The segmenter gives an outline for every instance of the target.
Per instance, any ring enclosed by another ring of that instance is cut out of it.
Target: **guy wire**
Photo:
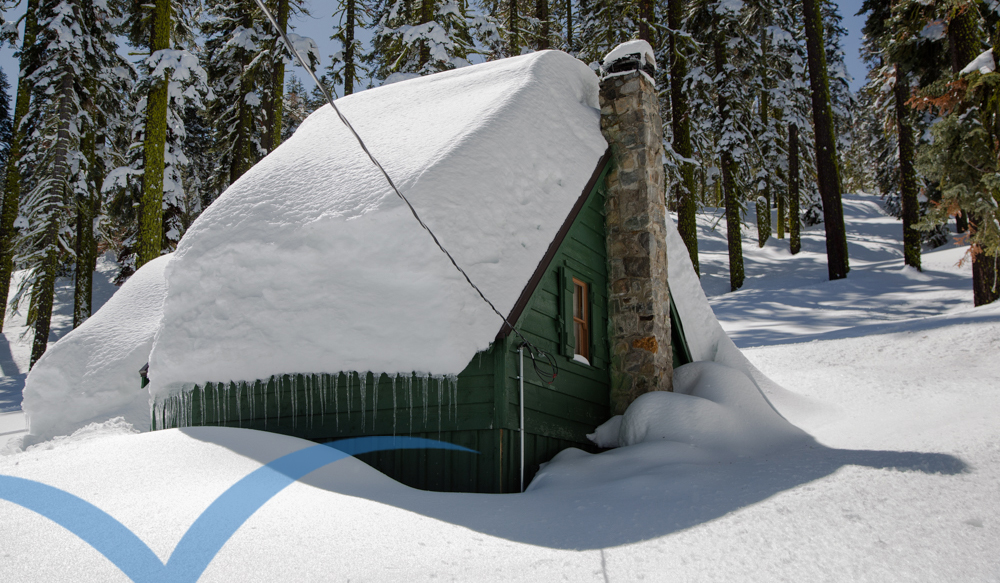
[[[397,187],[388,173],[369,150],[358,133],[336,105],[329,91],[319,80],[315,73],[302,56],[292,44],[285,31],[281,29],[277,22],[262,0],[256,0],[257,4],[282,39],[289,52],[294,55],[300,64],[308,73],[342,122],[349,130],[365,153],[382,174],[394,192],[407,206],[414,217],[423,229],[427,231],[437,246],[448,258],[452,264],[461,274],[468,283],[501,319],[508,328],[514,332],[529,349],[529,353],[534,364],[534,353],[544,356],[554,368],[548,384],[553,383],[558,373],[558,369],[554,359],[549,355],[533,346],[505,317],[475,284],[450,253],[442,244],[433,232],[422,220],[413,206]],[[536,363],[535,368],[537,373],[538,368]]]

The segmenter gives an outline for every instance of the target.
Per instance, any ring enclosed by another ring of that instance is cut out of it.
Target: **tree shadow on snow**
[[[19,368],[15,362],[7,338],[0,333],[0,370],[2,374],[0,378],[0,412],[16,411],[21,409],[22,399],[22,394],[27,374],[19,372]]]
[[[718,461],[689,445],[676,443],[646,443],[593,455],[574,452],[568,478],[555,485],[540,485],[523,494],[473,494],[426,492],[403,486],[356,459],[345,459],[309,474],[300,481],[326,491],[367,499],[511,541],[559,549],[587,550],[622,545],[660,537],[700,525],[789,490],[820,480],[847,466],[858,466],[874,470],[956,475],[970,470],[959,457],[938,453],[828,449],[809,438],[804,444],[777,451],[768,456]],[[274,436],[247,430],[238,436],[209,427],[181,429],[193,438],[221,445],[264,464],[275,458],[274,447],[257,447]]]

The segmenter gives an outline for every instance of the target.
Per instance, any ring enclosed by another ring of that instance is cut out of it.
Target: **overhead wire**
[[[255,1],[283,41],[285,46],[307,72],[333,109],[341,121],[351,133],[363,151],[378,169],[394,192],[406,205],[418,223],[431,237],[436,245],[446,256],[467,282],[503,321],[505,325],[519,337],[523,345],[527,347],[535,369],[541,378],[550,377],[546,384],[553,384],[558,374],[558,367],[554,357],[534,346],[521,332],[517,330],[486,296],[444,246],[426,223],[422,220],[413,206],[396,185],[386,170],[370,151],[361,137],[335,103],[333,98],[326,86],[320,81],[313,70],[291,42],[285,31],[279,25],[262,0]],[[535,360],[535,352],[547,360],[552,369],[551,373],[542,374]]]

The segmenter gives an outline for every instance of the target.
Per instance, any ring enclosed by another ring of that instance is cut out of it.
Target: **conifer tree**
[[[121,72],[130,70],[116,51],[108,24],[117,16],[107,6],[80,0],[41,0],[37,6],[38,34],[35,43],[26,49],[28,56],[37,66],[28,79],[34,93],[26,115],[34,124],[19,161],[22,177],[30,169],[22,210],[24,216],[16,261],[29,271],[18,291],[15,302],[30,294],[28,321],[34,328],[31,362],[32,366],[47,349],[56,275],[66,258],[74,256],[73,229],[79,199],[89,200],[95,186],[88,180],[97,169],[93,144],[87,144],[94,132],[91,128],[118,102],[128,79]],[[89,308],[89,297],[78,301]],[[85,269],[82,278],[91,275]],[[89,284],[82,288],[89,292]]]
[[[802,0],[812,99],[817,179],[823,208],[829,278],[833,280],[844,278],[849,270],[849,262],[841,196],[841,187],[834,124],[826,59],[822,17],[819,0]]]
[[[359,79],[359,74],[369,74],[362,64],[366,59],[362,44],[357,37],[357,31],[367,24],[366,16],[368,12],[367,5],[357,0],[343,0],[338,9],[333,15],[336,20],[334,32],[330,39],[338,42],[340,48],[332,57],[332,62],[328,69],[328,74],[334,83],[343,86],[343,95],[352,95],[355,91],[355,86]]]
[[[160,77],[151,80],[146,99],[143,151],[142,195],[140,201],[135,264],[137,268],[159,256],[162,251],[162,205],[164,185],[163,181],[167,132],[168,82],[165,70]],[[151,60],[161,57],[170,46],[173,12],[170,0],[155,0],[149,22],[148,45]]]
[[[671,119],[672,150],[677,156],[679,177],[675,184],[674,196],[677,203],[678,231],[684,241],[696,273],[700,273],[698,253],[696,214],[697,210],[696,190],[693,158],[694,154],[691,139],[691,118],[686,85],[690,83],[688,79],[688,54],[690,50],[690,44],[684,28],[684,0],[668,0],[667,6],[669,34],[670,107]]]
[[[414,76],[429,74],[468,65],[471,54],[486,52],[480,45],[498,45],[500,37],[496,21],[466,3],[447,0],[387,0],[379,12],[373,42],[374,50],[369,60],[372,65],[372,73],[376,78],[390,82]]]
[[[987,5],[960,0],[955,0],[936,7],[940,12],[928,13],[926,7],[915,7],[925,18],[943,18],[947,23],[947,41],[950,66],[941,80],[924,87],[914,105],[920,109],[932,111],[941,117],[931,128],[933,139],[917,153],[917,165],[940,184],[941,203],[923,226],[931,229],[934,220],[941,222],[951,213],[968,214],[973,277],[973,297],[975,305],[983,305],[1000,299],[1000,210],[1000,112],[1000,75],[997,71],[996,53],[998,14]],[[985,50],[992,45],[993,53]]]
[[[4,178],[4,195],[2,207],[0,211],[0,298],[4,303],[4,309],[0,309],[0,328],[2,328],[6,312],[6,303],[10,289],[10,285],[14,263],[14,256],[17,233],[15,223],[19,213],[22,180],[20,159],[28,128],[27,124],[21,125],[28,111],[32,89],[29,79],[37,66],[28,50],[34,45],[37,36],[38,8],[38,0],[27,0],[24,21],[25,32],[18,55],[20,67],[12,126],[13,134],[8,152]]]
[[[128,37],[131,46],[148,50],[153,46],[166,47],[150,51],[139,67],[139,78],[131,95],[130,145],[124,157],[107,175],[104,187],[108,200],[108,209],[116,239],[120,241],[118,260],[120,267],[117,283],[122,283],[144,263],[172,249],[182,234],[180,215],[196,213],[198,209],[185,208],[187,202],[195,202],[184,193],[185,176],[184,167],[190,162],[184,151],[185,133],[185,109],[189,104],[199,108],[205,88],[206,75],[193,51],[194,41],[190,0],[170,0],[167,6],[161,6],[157,4],[132,3],[128,17],[130,25]],[[164,120],[160,124],[160,110]]]

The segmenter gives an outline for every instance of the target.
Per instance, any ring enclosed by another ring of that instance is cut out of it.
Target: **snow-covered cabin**
[[[427,489],[488,492],[519,491],[518,339],[456,269],[391,188],[328,105],[310,116],[290,139],[231,186],[189,229],[165,269],[166,296],[148,367],[154,429],[193,425],[227,425],[284,433],[322,442],[363,435],[412,435],[449,441],[480,453],[428,450],[378,453],[362,459],[404,483]],[[609,418],[608,263],[605,232],[605,179],[613,157],[601,130],[598,78],[579,60],[558,51],[545,51],[394,84],[340,99],[336,102],[420,216],[490,301],[532,344],[556,358],[559,376],[549,385],[525,361],[526,477],[529,481],[539,466],[565,447],[593,448],[586,435]],[[675,364],[690,359],[675,349]],[[674,345],[684,346],[674,323]]]

